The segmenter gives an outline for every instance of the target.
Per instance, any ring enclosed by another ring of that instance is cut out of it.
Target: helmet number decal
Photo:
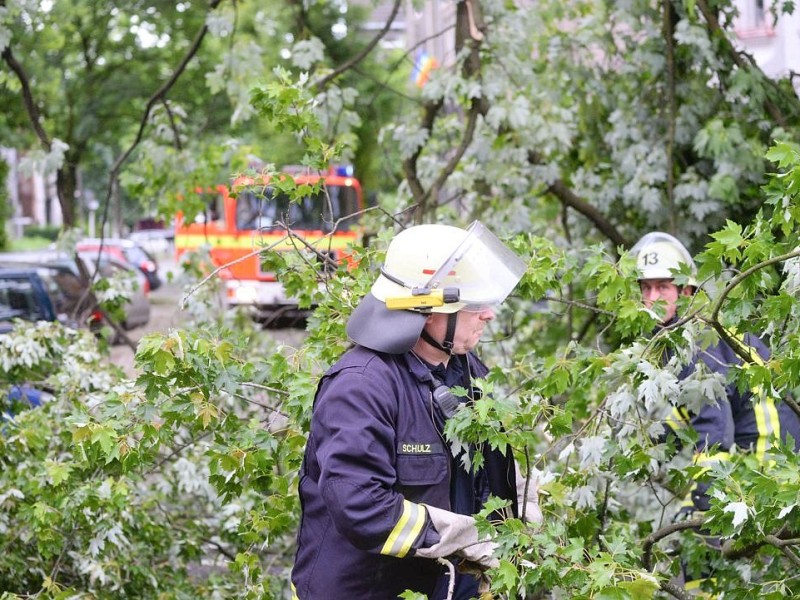
[[[650,265],[654,265],[658,263],[658,252],[650,252],[643,255],[643,264],[646,266]]]

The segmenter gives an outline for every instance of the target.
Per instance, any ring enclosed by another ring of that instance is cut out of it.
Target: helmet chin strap
[[[444,352],[449,356],[453,355],[454,337],[457,320],[457,312],[448,314],[446,333],[444,339],[441,343],[436,340],[429,334],[427,330],[423,329],[420,335],[421,339],[433,347]]]

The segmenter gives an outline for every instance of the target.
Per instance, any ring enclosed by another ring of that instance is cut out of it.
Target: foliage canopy
[[[730,43],[735,6],[728,2],[583,1],[566,3],[481,3],[458,1],[453,66],[439,69],[412,101],[393,104],[392,120],[374,136],[387,158],[382,167],[400,183],[363,220],[377,234],[368,248],[356,248],[355,268],[320,273],[299,255],[265,252],[264,259],[305,306],[315,306],[302,344],[295,348],[275,344],[244,317],[214,311],[214,279],[201,287],[189,282],[187,326],[146,336],[138,345],[136,382],[103,363],[87,336],[33,324],[1,339],[2,384],[34,382],[54,388],[56,400],[4,423],[0,440],[0,588],[22,597],[42,593],[50,597],[286,597],[298,513],[296,479],[317,378],[347,347],[343,323],[371,282],[393,228],[416,219],[465,223],[476,217],[504,236],[530,267],[499,317],[481,353],[494,368],[484,385],[493,398],[462,411],[448,424],[449,437],[510,447],[542,482],[544,525],[536,531],[515,520],[485,525],[501,546],[501,566],[492,573],[494,592],[510,597],[620,598],[688,597],[673,581],[684,558],[690,573],[714,566],[703,590],[733,598],[797,595],[800,459],[792,449],[776,444],[763,459],[744,451],[704,473],[674,441],[659,441],[665,411],[717,399],[725,382],[701,370],[681,381],[677,376],[695,348],[748,332],[764,335],[773,355],[764,365],[745,359],[729,376],[743,388],[759,387],[781,400],[800,388],[800,249],[800,147],[795,143],[800,103],[790,84],[767,78]],[[250,108],[278,134],[295,140],[304,164],[318,168],[357,152],[371,91],[347,79],[362,64],[358,49],[341,54],[301,7],[289,59],[262,81],[250,80]],[[628,241],[655,227],[677,233],[696,249],[703,290],[681,306],[681,323],[652,335],[658,317],[641,306]],[[175,165],[192,155],[231,165],[217,141],[175,149],[153,136],[144,142],[142,159],[124,171],[123,181],[143,194],[176,186]],[[711,510],[692,522],[672,522],[681,501],[697,476],[711,482]],[[691,528],[700,525],[723,539],[722,551],[712,551]],[[195,282],[211,271],[200,252],[185,269]],[[206,182],[214,175],[198,161],[190,176]],[[5,19],[27,3],[3,2]],[[174,196],[162,195],[165,212],[175,208]],[[370,56],[388,62],[377,45]]]

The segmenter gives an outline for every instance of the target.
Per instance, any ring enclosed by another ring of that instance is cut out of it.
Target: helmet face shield
[[[413,309],[449,313],[461,310],[468,304],[481,305],[502,303],[518,283],[526,269],[526,264],[481,223],[475,220],[467,230],[441,225],[424,225],[411,228],[398,235],[387,253],[386,261],[381,275],[372,287],[372,294],[392,309]]]
[[[464,305],[460,310],[463,312],[473,312],[478,313],[490,310],[493,312],[497,312],[499,305],[494,303],[470,303]]]
[[[461,310],[476,312],[491,310],[504,301],[520,280],[527,267],[525,263],[477,220],[467,229],[437,224],[413,226],[399,233],[390,243],[381,272],[371,289],[352,314],[347,325],[347,332],[351,339],[362,346],[381,352],[399,354],[410,350],[419,339],[429,312],[454,313]]]

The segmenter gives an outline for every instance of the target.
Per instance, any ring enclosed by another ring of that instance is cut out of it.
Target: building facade
[[[781,14],[776,18],[771,11],[773,0],[735,0],[739,14],[734,23],[734,29],[740,48],[752,55],[765,74],[770,77],[783,77],[795,73],[799,75],[793,79],[794,87],[800,91],[800,10],[795,9],[793,14]],[[776,2],[776,10],[780,10],[780,3]]]
[[[14,238],[21,237],[25,226],[31,225],[46,226],[44,225],[61,226],[63,222],[60,206],[57,195],[54,173],[47,176],[34,172],[29,172],[22,168],[24,156],[16,149],[0,147],[0,157],[9,167],[9,173],[5,183],[11,207],[10,216],[6,224],[9,235]]]

